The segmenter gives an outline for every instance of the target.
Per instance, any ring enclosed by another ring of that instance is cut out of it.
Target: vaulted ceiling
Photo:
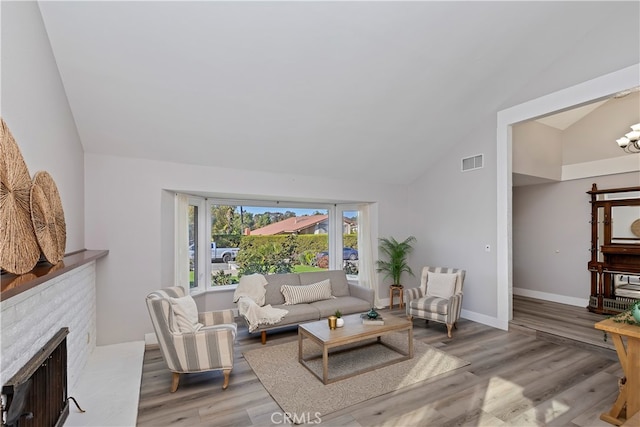
[[[639,2],[247,2],[243,1],[153,2],[100,2],[40,1],[40,9],[85,152],[205,165],[318,176],[355,177],[391,183],[410,183],[454,143],[467,143],[475,128],[495,122],[496,111],[640,62]]]

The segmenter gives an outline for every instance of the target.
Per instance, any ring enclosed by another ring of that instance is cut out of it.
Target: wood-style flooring
[[[509,325],[511,330],[519,330],[526,333],[534,333],[541,338],[558,340],[564,340],[568,343],[593,349],[593,346],[616,351],[609,335],[605,341],[603,332],[594,328],[594,324],[609,317],[608,315],[602,315],[590,312],[586,308],[566,305],[558,303],[518,296],[514,296],[513,305],[513,318]]]
[[[611,426],[599,419],[599,414],[609,410],[617,396],[617,380],[623,374],[614,351],[607,348],[599,331],[587,340],[604,343],[605,347],[580,342],[600,317],[592,320],[583,308],[570,315],[567,306],[554,307],[534,300],[518,298],[514,302],[514,323],[509,333],[464,319],[459,322],[451,340],[446,337],[446,326],[431,322],[427,328],[423,320],[414,319],[414,338],[469,361],[470,365],[452,372],[396,391],[322,417],[320,426],[527,426]],[[242,356],[243,351],[261,347],[259,335],[249,335],[242,322],[236,346],[235,363],[228,390],[222,391],[222,374],[217,372],[183,375],[177,393],[169,393],[171,375],[162,360],[158,349],[147,349],[144,360],[138,417],[138,426],[270,426],[283,424],[281,410],[261,384]],[[296,340],[296,328],[269,334],[266,346]],[[535,330],[541,318],[552,315],[557,308],[564,309],[564,326],[549,321],[545,327],[554,331]],[[575,331],[573,336],[553,335],[559,331]],[[403,315],[403,310],[381,310],[381,312]],[[527,327],[525,317],[532,321]]]

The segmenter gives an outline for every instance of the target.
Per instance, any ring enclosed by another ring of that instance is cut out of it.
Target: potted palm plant
[[[407,262],[407,257],[413,249],[413,245],[416,241],[415,236],[410,236],[400,243],[393,237],[379,239],[379,249],[386,259],[377,261],[377,271],[385,273],[384,279],[391,278],[392,282],[391,286],[395,286],[402,287],[401,282],[401,277],[404,272],[414,275]]]

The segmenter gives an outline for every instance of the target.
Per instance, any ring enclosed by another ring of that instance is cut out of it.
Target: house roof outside
[[[250,231],[250,235],[272,235],[297,233],[303,230],[316,225],[328,219],[328,215],[323,215],[300,216],[291,217],[281,221]]]

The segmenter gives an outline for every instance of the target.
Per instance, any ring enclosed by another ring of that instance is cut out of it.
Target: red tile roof
[[[301,230],[305,229],[327,220],[329,215],[312,215],[308,216],[293,217],[250,231],[250,235],[269,235],[286,234],[298,232]]]

